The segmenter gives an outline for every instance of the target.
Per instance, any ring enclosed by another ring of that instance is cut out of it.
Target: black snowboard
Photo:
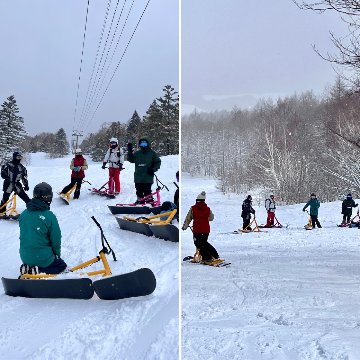
[[[224,262],[217,264],[212,264],[204,262],[194,262],[192,261],[194,257],[192,256],[187,256],[183,258],[183,261],[188,262],[195,264],[199,264],[208,266],[219,267],[227,267],[232,264],[229,262],[225,262],[225,259]]]
[[[19,279],[1,278],[6,295],[13,296],[18,296],[32,298],[59,298],[82,299],[88,299],[92,298],[94,291],[91,280],[87,278],[75,279],[54,280],[38,279]]]
[[[167,224],[165,225],[151,225],[150,228],[152,232],[155,237],[174,242],[179,242],[179,228],[171,224]]]
[[[147,268],[142,268],[132,272],[99,280],[93,282],[94,289],[99,298],[105,300],[115,300],[133,297],[143,296],[151,294],[156,289],[156,279],[152,271]]]
[[[146,206],[108,206],[109,209],[113,215],[122,214],[150,214],[151,212],[151,208]]]
[[[126,220],[119,217],[115,217],[119,225],[122,230],[126,230],[146,235],[147,236],[153,236],[153,234],[150,228],[147,224],[134,221]]]

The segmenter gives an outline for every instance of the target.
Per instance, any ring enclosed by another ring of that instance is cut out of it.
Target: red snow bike
[[[344,223],[344,222],[336,226],[341,227],[359,227],[360,229],[360,223],[359,208],[355,216],[348,222]]]
[[[109,180],[99,188],[94,188],[88,190],[95,194],[96,194],[110,198],[114,199],[115,198],[117,194],[114,191],[115,185],[115,181],[113,176],[109,174]],[[125,169],[123,167],[121,171]],[[107,168],[109,167],[104,167]]]

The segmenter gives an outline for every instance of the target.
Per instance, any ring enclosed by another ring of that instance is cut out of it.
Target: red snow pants
[[[270,211],[268,211],[266,227],[272,227],[274,224],[275,213]]]
[[[120,193],[120,169],[118,168],[109,167],[109,192],[112,193],[114,192],[114,183],[115,185],[115,193]],[[112,177],[114,181],[110,181]]]

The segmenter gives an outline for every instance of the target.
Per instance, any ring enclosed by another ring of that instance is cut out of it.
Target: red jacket
[[[70,167],[72,170],[74,166],[75,167],[81,166],[82,167],[80,171],[76,172],[73,169],[71,176],[71,177],[84,178],[85,176],[85,175],[84,170],[86,169],[87,169],[87,164],[86,160],[82,155],[81,157],[75,156],[72,160]],[[83,167],[85,167],[85,169],[83,170]]]
[[[209,222],[210,212],[211,212],[209,207],[203,202],[199,202],[192,206],[193,216],[193,232],[196,233],[210,233],[210,226]]]

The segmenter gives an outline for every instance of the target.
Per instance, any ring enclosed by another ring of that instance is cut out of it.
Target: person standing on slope
[[[118,144],[118,138],[110,138],[109,148],[104,157],[103,162],[102,169],[105,169],[107,163],[108,163],[109,173],[109,194],[113,194],[115,190],[115,196],[120,193],[120,173],[123,168],[124,158],[124,154],[122,148]],[[110,179],[113,178],[114,182]],[[115,182],[115,189],[114,188],[114,184]]]
[[[137,198],[136,203],[141,203],[144,197],[151,194],[151,187],[154,181],[154,176],[155,172],[159,170],[161,165],[161,160],[158,155],[155,151],[151,149],[150,141],[144,137],[139,139],[138,145],[140,149],[133,154],[133,146],[131,142],[127,146],[128,153],[127,154],[127,160],[131,163],[135,164],[134,180]],[[154,201],[151,197],[145,201],[148,202]]]
[[[33,192],[33,198],[26,205],[27,209],[22,212],[19,218],[20,236],[20,256],[23,263],[20,269],[21,274],[29,273],[34,274],[40,273],[55,274],[61,273],[67,266],[65,262],[61,258],[61,231],[55,214],[50,210],[50,206],[53,196],[52,187],[43,181],[35,186]]]
[[[252,198],[249,194],[243,202],[242,207],[242,211],[241,216],[243,219],[243,230],[246,230],[250,224],[251,217],[251,213],[255,215],[255,211],[252,206]]]
[[[220,258],[215,248],[208,242],[208,238],[210,233],[210,226],[209,222],[214,219],[214,215],[210,209],[205,202],[206,196],[205,190],[203,191],[196,197],[196,203],[189,210],[186,217],[181,230],[186,230],[189,226],[192,220],[193,222],[193,235],[194,243],[196,247],[199,251],[202,259],[202,261],[211,261]]]
[[[350,222],[351,217],[352,213],[352,208],[357,207],[358,205],[353,199],[351,193],[349,193],[343,201],[342,204],[342,209],[343,219],[342,224],[349,224]]]
[[[265,200],[265,206],[267,213],[267,221],[265,227],[268,228],[273,227],[274,225],[275,213],[276,205],[274,197],[273,193],[272,195],[271,193],[270,197]]]
[[[60,194],[60,195],[64,195],[65,194],[76,185],[76,187],[73,198],[75,199],[79,199],[81,186],[83,180],[85,176],[85,172],[84,171],[88,169],[87,160],[83,157],[82,152],[80,148],[75,149],[75,156],[71,161],[70,168],[72,171],[71,176],[71,180],[70,184],[64,187]]]
[[[20,152],[17,151],[13,153],[13,159],[1,167],[1,176],[4,180],[3,187],[4,194],[2,200],[0,204],[0,212],[6,211],[4,205],[8,200],[12,192],[16,193],[26,204],[31,200],[25,192],[29,190],[27,175],[27,171],[24,165],[21,164],[22,156]],[[22,181],[23,185],[24,186],[19,182]]]
[[[310,214],[312,225],[313,230],[317,224],[319,229],[320,228],[322,227],[318,219],[318,210],[320,206],[320,201],[316,198],[316,194],[312,192],[310,200],[307,202],[303,209],[304,213],[308,206],[310,206]]]

